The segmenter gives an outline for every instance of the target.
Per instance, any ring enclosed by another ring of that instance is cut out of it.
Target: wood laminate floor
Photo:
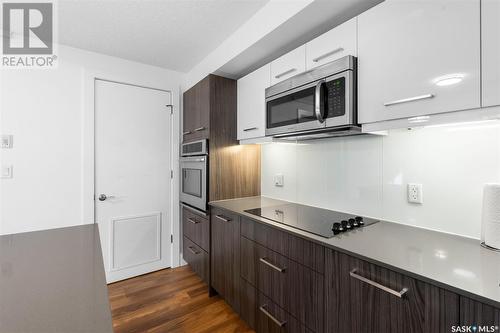
[[[167,269],[111,284],[108,286],[110,303],[113,319],[113,326],[115,333],[148,332],[187,332],[191,333],[206,332],[253,332],[239,317],[219,296],[209,298],[207,285],[187,266],[173,269]]]

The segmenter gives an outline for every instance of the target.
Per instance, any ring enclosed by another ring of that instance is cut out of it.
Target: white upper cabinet
[[[482,95],[482,106],[484,107],[496,105],[500,105],[500,0],[482,0],[481,6],[482,14]]]
[[[295,75],[305,71],[305,44],[299,47],[275,60],[271,62],[271,86],[279,82],[289,78]]]
[[[251,139],[265,136],[265,89],[270,86],[270,65],[267,64],[237,81],[237,140]]]
[[[480,107],[480,0],[457,1],[453,0],[412,1],[405,0],[387,0],[358,16],[358,112],[360,124],[400,118],[410,118],[425,115]],[[426,121],[423,116],[414,121]]]
[[[308,70],[340,58],[347,55],[357,56],[357,18],[353,18],[311,41],[306,44],[306,69]]]

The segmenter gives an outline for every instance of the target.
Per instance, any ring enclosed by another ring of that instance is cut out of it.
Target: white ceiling
[[[59,43],[83,49],[179,71],[187,72],[218,46],[270,0],[71,0],[58,0]]]

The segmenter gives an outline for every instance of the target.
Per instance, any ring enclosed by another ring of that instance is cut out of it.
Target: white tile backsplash
[[[466,124],[408,130],[393,130],[386,136],[363,136],[327,139],[298,144],[270,144],[262,146],[262,195],[310,205],[375,217],[387,220],[476,238],[480,237],[482,191],[483,183],[500,182],[500,121],[481,124]],[[407,203],[407,183],[423,183],[423,205]],[[275,174],[284,174],[284,187],[275,187],[273,180]]]

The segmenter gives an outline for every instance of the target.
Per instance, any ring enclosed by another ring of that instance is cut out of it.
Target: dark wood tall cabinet
[[[237,105],[236,96],[237,81],[214,75],[209,75],[183,94],[183,143],[206,139],[208,140],[208,201],[260,195],[260,145],[239,145],[237,138]],[[239,267],[239,242],[240,232],[239,217],[214,210],[202,214],[183,208],[183,234],[184,238],[183,253],[184,258],[201,277],[210,285],[212,293],[216,292],[222,295],[235,310],[239,312],[239,282],[240,278]]]

